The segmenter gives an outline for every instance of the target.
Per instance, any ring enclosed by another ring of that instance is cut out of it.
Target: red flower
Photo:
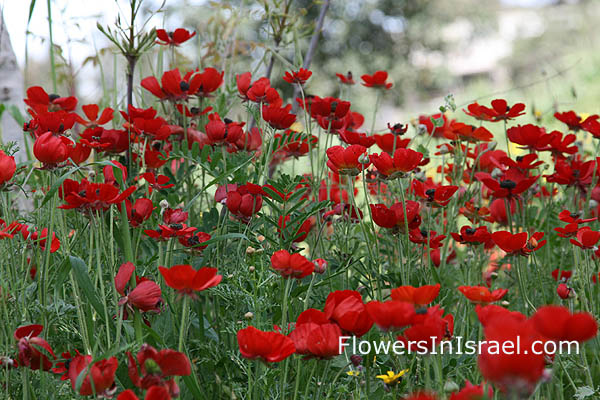
[[[218,202],[225,201],[225,204],[231,214],[239,218],[243,221],[247,221],[261,209],[262,205],[262,196],[264,192],[261,186],[250,183],[240,186],[234,185],[220,186],[215,193],[215,200]]]
[[[277,332],[265,332],[250,326],[237,332],[237,337],[240,353],[244,358],[253,359],[260,359],[264,362],[279,362],[285,359],[291,355],[296,351],[293,341],[289,337]]]
[[[180,393],[178,386],[173,376],[189,376],[191,373],[191,368],[190,361],[184,353],[169,349],[164,349],[159,351],[147,344],[143,344],[135,358],[128,351],[128,374],[133,384],[137,387],[150,392],[152,387],[160,386],[167,390],[170,396],[174,397],[178,397]],[[148,400],[148,392],[146,398]]]
[[[224,123],[217,114],[215,113],[208,116],[210,121],[206,124],[205,129],[206,134],[213,145],[230,144],[235,144],[243,134],[243,128],[242,130],[243,123],[232,122],[226,119]]]
[[[373,325],[373,321],[370,317],[365,305],[362,300],[362,296],[358,292],[350,290],[341,290],[339,291],[331,292],[328,296],[326,300],[324,311],[327,318],[337,323],[341,329],[354,335],[360,337],[367,333]]]
[[[353,76],[351,71],[348,71],[346,75],[339,73],[334,74],[339,78],[340,82],[340,83],[348,85],[354,85],[355,83],[354,79],[353,81]]]
[[[406,221],[408,224],[408,229],[411,230],[419,227],[421,222],[421,218],[419,214],[420,210],[420,203],[409,200],[406,203],[406,218],[404,214],[404,207],[402,202],[395,203],[389,208],[384,204],[370,204],[373,220],[378,226],[385,228],[397,230],[402,232],[406,232]]]
[[[200,252],[205,249],[208,245],[204,245],[203,243],[211,239],[211,235],[207,233],[199,231],[194,232],[190,232],[184,236],[178,236],[178,241],[184,246],[192,250],[192,252]]]
[[[451,232],[452,237],[458,242],[462,244],[473,244],[475,245],[484,244],[485,248],[489,248],[493,247],[494,243],[492,239],[491,235],[486,226],[481,226],[477,228],[473,228],[469,226],[463,226],[460,230],[460,234],[453,232]]]
[[[399,330],[411,324],[415,314],[415,310],[413,304],[406,302],[393,300],[384,302],[372,301],[366,304],[366,308],[369,315],[379,329],[385,332],[396,330]]]
[[[52,367],[53,361],[56,358],[50,345],[43,339],[38,336],[43,330],[43,325],[28,325],[17,328],[14,332],[14,337],[18,342],[17,346],[19,352],[18,357],[19,365],[27,367],[33,370],[41,369],[48,372]]]
[[[56,111],[60,110],[69,111],[74,111],[77,104],[77,99],[74,97],[61,97],[55,94],[48,95],[42,87],[34,86],[27,89],[27,98],[23,100],[26,104],[37,111],[41,110],[48,111]]]
[[[482,126],[476,127],[462,123],[458,122],[452,122],[448,130],[444,131],[444,135],[447,139],[452,140],[458,140],[458,139],[474,143],[481,141],[486,142],[490,142],[493,138],[493,134],[488,130]]]
[[[564,300],[569,298],[573,296],[573,290],[564,283],[560,283],[557,288],[557,293],[560,298]]]
[[[35,157],[42,163],[43,163],[45,168],[53,168],[67,160],[69,156],[74,143],[68,138],[64,136],[57,136],[50,132],[46,132],[37,138],[33,146],[33,152]]]
[[[311,99],[309,104],[300,104],[304,109],[310,113],[311,117],[315,118],[321,127],[329,132],[338,130],[344,128],[349,121],[346,118],[350,111],[351,103],[338,98],[330,97],[321,98],[317,96]]]
[[[115,373],[118,366],[118,361],[116,357],[100,360],[92,364],[93,358],[91,355],[78,355],[69,362],[68,377],[71,382],[72,388],[79,394],[83,396],[96,395],[101,395],[110,389],[114,386]],[[79,380],[80,384],[79,389],[77,384]],[[84,378],[80,379],[82,373]]]
[[[419,287],[407,286],[401,286],[391,290],[391,296],[394,301],[407,302],[420,306],[424,306],[430,303],[438,296],[441,287],[440,283],[435,285],[427,285]]]
[[[536,232],[528,238],[527,232],[521,232],[516,234],[512,234],[507,231],[497,231],[492,234],[492,240],[503,250],[509,255],[518,255],[527,256],[532,252],[537,250],[546,244],[546,240],[540,241],[540,240],[545,234],[541,232]]]
[[[481,400],[485,398],[492,399],[493,397],[493,390],[491,386],[487,386],[487,394],[484,388],[485,384],[473,385],[470,381],[466,380],[464,388],[458,392],[452,393],[449,400]]]
[[[272,255],[271,260],[271,267],[284,278],[292,278],[301,279],[314,273],[315,264],[308,260],[303,256],[298,253],[291,254],[286,250],[279,250]]]
[[[440,138],[444,137],[444,132],[450,128],[450,124],[455,120],[449,121],[445,114],[439,113],[431,115],[423,115],[419,116],[418,123],[419,125],[423,125],[428,134],[434,137]],[[432,119],[435,120],[437,125],[441,124],[441,126],[434,126]]]
[[[567,270],[560,270],[560,280],[562,281],[566,281],[572,277],[573,271]],[[558,268],[554,270],[553,270],[551,274],[554,280],[557,281],[559,280],[559,270]]]
[[[283,75],[283,80],[291,84],[296,83],[300,85],[304,85],[311,76],[312,72],[301,67],[298,71],[286,71],[284,77]]]
[[[195,292],[199,292],[218,285],[222,281],[222,276],[217,274],[217,268],[204,267],[196,270],[190,265],[176,265],[168,269],[160,265],[159,270],[167,285],[177,291],[179,295],[188,295],[194,299],[198,297]]]
[[[421,229],[415,228],[409,232],[409,240],[414,243],[419,244],[423,244],[429,246],[429,248],[433,249],[441,247],[442,243],[440,242],[447,236],[443,235],[437,235],[436,231],[428,231]]]
[[[22,237],[26,240],[30,240],[35,243],[37,243],[40,248],[45,252],[47,240],[48,234],[48,229],[44,228],[40,231],[34,228],[34,232],[30,232],[30,227],[24,224],[20,226],[20,230]],[[56,232],[52,232],[52,236],[50,248],[50,252],[53,253],[59,249],[61,244],[55,233]]]
[[[144,400],[171,400],[171,397],[167,389],[162,386],[151,386],[147,391]],[[116,400],[140,400],[135,394],[132,390],[128,389],[119,394]]]
[[[8,156],[4,151],[0,150],[0,187],[8,183],[12,178],[16,170],[16,165],[15,160],[13,156]]]
[[[394,153],[398,149],[402,148],[406,148],[410,142],[411,139],[402,139],[397,135],[389,133],[381,135],[378,134],[374,135],[375,140],[378,146],[384,151],[390,154]]]
[[[538,332],[546,338],[555,341],[575,341],[582,342],[587,341],[593,338],[597,335],[598,325],[595,319],[591,314],[583,312],[572,314],[567,307],[559,306],[549,305],[538,308],[536,312],[531,318],[534,325]]]
[[[120,204],[136,190],[136,186],[132,186],[120,193],[118,188],[111,184],[105,183],[90,183],[85,178],[80,182],[69,179],[65,180],[59,191],[59,197],[67,203],[58,207],[62,209],[77,209],[85,213],[98,210],[105,211],[113,204]]]
[[[427,185],[428,182],[424,183],[416,179],[412,180],[412,188],[416,195],[426,200],[429,205],[436,207],[441,207],[446,206],[450,202],[451,198],[459,188],[456,186]]]
[[[376,142],[374,137],[366,134],[348,130],[344,129],[339,131],[339,136],[342,141],[347,144],[353,145],[354,144],[363,146],[367,148],[371,147]]]
[[[141,82],[141,86],[150,92],[161,100],[171,100],[173,101],[184,100],[198,91],[202,83],[200,74],[193,75],[194,71],[190,71],[182,78],[179,69],[175,69],[164,72],[161,78],[161,85],[154,76],[144,78]],[[140,118],[140,120],[146,120],[141,118]]]
[[[326,153],[328,157],[327,166],[335,173],[342,175],[348,175],[355,176],[357,175],[370,164],[366,156],[367,149],[363,146],[357,145],[352,145],[346,148],[339,146],[334,146],[327,149]]]
[[[480,181],[488,188],[492,191],[491,197],[500,198],[507,198],[516,197],[531,187],[537,180],[540,176],[536,176],[528,178],[519,177],[515,175],[516,180],[506,179],[498,181],[489,174],[484,172],[477,172],[475,175],[476,179]]]
[[[263,106],[262,110],[263,110],[262,114],[264,121],[268,123],[273,129],[280,129],[278,130],[288,129],[296,120],[296,114],[289,113],[292,107],[289,103],[286,107],[282,108],[276,105]]]
[[[280,216],[278,222],[278,232],[282,237],[286,238],[286,235],[282,233],[282,230],[290,234],[293,238],[293,242],[301,242],[305,240],[310,232],[314,224],[314,218],[308,218],[304,220],[302,224],[299,225],[295,224],[296,228],[291,231],[286,230],[287,224],[291,219],[290,215],[284,216],[286,217]]]
[[[263,77],[251,83],[252,77],[251,72],[247,72],[240,75],[236,75],[237,88],[241,98],[245,101],[251,101],[257,103],[273,104],[279,106],[282,104],[282,100],[277,90],[271,87],[269,78]]]
[[[201,98],[205,98],[212,97],[212,93],[216,91],[224,82],[224,71],[219,72],[216,68],[208,67],[201,73],[196,72],[193,79],[195,80],[197,79],[200,84],[198,89],[194,94]],[[206,109],[201,112],[201,116],[202,115],[210,110]]]
[[[368,75],[366,74],[361,76],[363,86],[370,87],[380,88],[384,88],[388,91],[394,84],[387,82],[388,74],[386,71],[377,71],[372,75]]]
[[[581,116],[577,115],[573,110],[565,112],[555,112],[554,117],[558,120],[566,124],[571,131],[577,131],[581,129],[585,129],[586,126],[599,118],[599,115],[592,115],[588,117],[584,120]]]
[[[450,314],[442,318],[443,310],[436,306],[428,309],[426,315],[416,314],[413,320],[413,324],[404,331],[403,335],[396,338],[402,342],[413,351],[425,352],[434,350],[435,346],[441,343],[443,340],[451,337],[453,332],[453,316]]]
[[[403,398],[403,400],[436,400],[438,399],[435,393],[422,391],[418,391],[420,392],[413,393],[408,396]]]
[[[512,142],[522,145],[521,148],[526,149],[540,151],[547,150],[549,143],[554,139],[553,135],[546,133],[545,129],[528,123],[527,125],[512,127],[507,130],[508,139]]]
[[[482,111],[489,116],[491,121],[496,122],[504,120],[509,120],[525,114],[524,112],[525,106],[523,103],[517,103],[512,106],[508,106],[507,102],[502,99],[496,99],[491,102],[492,108],[481,106],[479,108],[484,110]]]
[[[150,217],[154,208],[151,200],[146,198],[141,198],[136,200],[132,207],[131,200],[125,200],[128,218],[132,227],[136,227],[140,225]]]
[[[377,169],[380,175],[381,175],[387,179],[394,179],[414,170],[420,164],[423,159],[423,154],[414,150],[403,148],[399,148],[394,152],[393,159],[388,153],[384,152],[380,153],[379,155],[375,154],[370,155],[370,160]]]
[[[487,304],[501,300],[509,291],[506,289],[497,289],[491,292],[486,286],[459,286],[458,289],[464,296],[472,302],[476,304]]]
[[[600,239],[600,232],[591,230],[591,227],[583,227],[577,231],[577,236],[576,234],[577,239],[570,239],[571,243],[583,249],[595,249],[596,245]]]
[[[87,118],[87,121],[77,115],[76,118],[77,122],[89,128],[94,128],[98,126],[103,125],[109,122],[113,119],[113,115],[114,111],[112,108],[105,108],[101,114],[98,118],[99,107],[96,103],[82,106],[82,110]]]
[[[321,359],[328,359],[340,355],[340,338],[342,334],[340,327],[336,324],[330,323],[326,318],[324,323],[315,323],[310,321],[304,322],[297,322],[294,330],[289,334],[289,338],[293,341],[297,354],[305,355],[309,358],[315,357]]]
[[[155,43],[162,45],[167,45],[178,46],[183,43],[187,41],[196,35],[196,32],[190,32],[183,28],[178,28],[173,32],[168,32],[164,29],[157,29],[156,34],[158,39]]]
[[[140,175],[138,179],[142,178],[148,183],[149,187],[149,194],[151,194],[153,189],[156,190],[162,190],[170,188],[176,185],[170,182],[170,178],[164,175],[160,175],[156,176],[153,172],[147,172]]]
[[[134,289],[126,289],[130,283],[130,279],[134,273],[135,267],[130,261],[121,265],[117,274],[114,279],[115,288],[122,297],[119,301],[119,305],[123,305],[127,304],[130,308],[136,308],[143,312],[153,311],[160,312],[160,304],[162,303],[161,290],[159,286],[154,282],[143,278],[140,280],[136,279],[137,283]]]

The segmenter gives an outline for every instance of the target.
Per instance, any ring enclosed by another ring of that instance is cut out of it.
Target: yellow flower
[[[385,382],[384,383],[389,385],[397,383],[398,380],[405,374],[409,371],[409,369],[405,369],[396,374],[392,371],[388,371],[386,375],[378,375],[375,377],[381,379]]]
[[[359,376],[359,371],[358,371],[351,370],[346,372],[348,374],[346,375],[353,376]]]

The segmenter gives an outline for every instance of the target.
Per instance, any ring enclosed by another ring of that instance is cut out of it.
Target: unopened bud
[[[350,356],[350,360],[355,367],[357,367],[362,363],[363,359],[360,355],[355,355],[357,354]]]
[[[231,279],[235,276],[232,274],[228,274],[227,277],[229,279]]]
[[[256,251],[256,249],[251,246],[248,246],[246,250],[246,254],[249,255],[254,254]]]
[[[164,200],[161,200],[159,204],[160,208],[164,210],[165,209],[169,208],[169,204],[167,200],[166,199],[162,199]]]
[[[254,266],[250,266],[249,269],[250,272],[254,272],[255,271],[255,267]]]
[[[315,266],[314,272],[318,274],[323,274],[326,270],[328,265],[327,261],[321,258],[317,258],[319,259],[315,259],[313,262]]]
[[[358,162],[362,164],[369,164],[370,162],[370,160],[368,154],[363,154],[358,157]]]
[[[254,316],[255,315],[251,312],[248,312],[244,314],[244,318],[249,320],[253,318]]]
[[[266,239],[264,235],[259,235],[258,234],[257,239],[259,242],[263,242]]]
[[[90,170],[88,173],[88,177],[91,181],[92,180],[96,177],[96,171],[94,170]]]

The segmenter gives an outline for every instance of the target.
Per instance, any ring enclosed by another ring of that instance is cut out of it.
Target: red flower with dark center
[[[180,296],[185,295],[189,296],[196,300],[198,292],[203,291],[209,288],[217,286],[222,281],[222,276],[217,274],[217,268],[204,267],[196,270],[190,265],[176,265],[168,269],[160,265],[159,270],[165,281],[168,286],[176,290]]]
[[[417,228],[409,231],[409,240],[414,243],[419,244],[427,245],[431,249],[439,248],[442,244],[442,240],[447,236],[443,235],[437,235],[437,232],[432,230],[428,232],[425,230]]]
[[[348,85],[353,85],[355,84],[355,80],[354,82],[353,77],[352,72],[348,71],[346,75],[340,74],[342,73],[337,73],[335,74],[338,78],[340,81],[340,83]]]
[[[201,98],[206,98],[213,97],[212,93],[216,91],[224,82],[224,71],[219,72],[216,68],[208,67],[201,73],[197,71],[192,79],[199,81],[199,86],[197,90],[193,94]],[[200,116],[209,111],[206,109],[200,112]]]
[[[289,103],[287,106],[282,108],[276,105],[263,106],[262,111],[262,116],[265,122],[266,122],[274,129],[282,130],[287,129],[296,121],[296,115],[291,113],[290,112],[292,107]]]
[[[460,228],[460,233],[451,232],[452,237],[458,242],[462,244],[470,244],[477,245],[484,244],[486,249],[493,247],[494,245],[491,235],[486,226],[482,226],[475,228],[468,226],[464,226]]]
[[[366,304],[366,309],[369,315],[379,329],[385,332],[399,330],[411,324],[415,314],[414,305],[408,302],[398,301],[393,300],[384,302],[372,301]]]
[[[201,253],[208,245],[203,243],[211,239],[211,235],[204,232],[198,231],[196,232],[191,232],[183,236],[178,236],[178,240],[184,247],[188,248],[193,252],[197,253]]]
[[[391,296],[394,301],[407,302],[420,306],[424,306],[430,303],[438,296],[441,287],[440,283],[435,285],[427,285],[419,287],[407,286],[401,286],[391,290]]]
[[[241,98],[245,101],[251,101],[257,103],[271,104],[281,106],[282,100],[277,90],[271,87],[269,78],[263,77],[252,83],[252,76],[250,72],[245,73],[240,75],[236,75],[237,88]]]
[[[126,199],[125,201],[128,218],[132,227],[136,227],[140,225],[150,217],[154,208],[151,200],[146,198],[141,198],[136,200],[133,206],[130,200]]]
[[[583,249],[595,249],[597,244],[600,239],[600,232],[594,231],[589,227],[583,227],[577,231],[576,239],[570,239],[571,243]]]
[[[423,159],[423,154],[414,150],[403,148],[399,148],[394,152],[393,159],[388,153],[384,152],[380,153],[379,155],[375,154],[370,155],[370,160],[377,169],[380,175],[387,179],[394,179],[398,177],[403,176],[417,168]]]
[[[71,382],[72,387],[75,392],[83,396],[95,395],[100,396],[114,386],[115,375],[118,365],[118,359],[114,357],[97,361],[92,364],[93,358],[91,355],[78,355],[70,361],[68,372],[68,377]],[[79,378],[83,373],[83,379]],[[80,386],[77,385],[80,381]]]
[[[411,187],[416,195],[426,200],[428,204],[434,207],[444,207],[450,202],[451,198],[458,190],[458,186],[455,186],[427,185],[428,182],[424,183],[416,179],[413,179]]]
[[[30,231],[30,227],[24,224],[20,226],[20,230],[22,237],[26,240],[30,240],[35,243],[45,252],[47,242],[48,232],[48,228],[44,228],[40,231],[34,228],[32,233]],[[55,233],[56,232],[52,232],[52,237],[50,247],[50,252],[53,253],[59,249],[61,244]]]
[[[517,103],[512,106],[508,106],[506,100],[500,99],[496,99],[491,102],[491,108],[480,106],[480,108],[484,110],[483,112],[489,115],[491,121],[496,122],[506,120],[510,120],[525,114],[524,112],[525,106],[523,103]]]
[[[312,274],[316,265],[298,253],[291,254],[286,250],[279,250],[272,255],[271,260],[271,267],[284,278],[292,278],[301,279]]]
[[[18,357],[19,365],[35,370],[49,371],[52,367],[53,361],[56,358],[50,345],[44,339],[39,336],[43,329],[43,325],[28,325],[17,328],[14,332],[14,337],[18,342],[17,346],[19,352]]]
[[[182,78],[179,69],[173,69],[163,73],[160,85],[156,77],[152,76],[142,79],[141,86],[150,92],[161,100],[168,100],[175,101],[184,100],[197,92],[201,85],[201,78],[199,74],[193,75],[195,71],[190,71]]]
[[[362,336],[370,330],[373,324],[373,320],[370,317],[365,305],[362,300],[362,296],[358,292],[350,290],[342,290],[331,292],[328,296],[326,300],[324,311],[327,318],[337,323],[343,331],[351,333],[358,337]]]
[[[475,304],[487,304],[501,300],[509,291],[506,289],[498,289],[491,291],[485,286],[459,286],[458,289],[465,297]]]
[[[491,234],[492,240],[503,250],[509,255],[517,255],[528,256],[531,252],[536,251],[546,244],[546,240],[540,241],[540,240],[545,234],[541,232],[536,232],[528,238],[527,232],[522,232],[515,234],[513,234],[507,231],[497,231]]]
[[[183,353],[169,349],[164,349],[159,351],[147,344],[143,344],[135,358],[128,352],[126,353],[128,358],[128,375],[134,385],[139,388],[151,391],[153,387],[159,386],[167,390],[169,395],[173,397],[179,397],[180,391],[174,376],[189,376],[191,373],[191,366],[188,357]]]
[[[544,151],[549,151],[554,157],[558,158],[563,159],[571,155],[576,154],[579,150],[576,144],[574,144],[577,138],[575,134],[564,135],[564,138],[562,132],[554,131],[549,134],[552,135],[552,139],[549,144],[547,149]]]
[[[406,215],[405,217],[403,202],[394,203],[389,209],[385,204],[370,204],[373,220],[378,226],[385,228],[397,230],[402,232],[406,232],[406,223],[408,223],[408,229],[411,230],[419,227],[421,222],[421,218],[419,214],[420,210],[420,203],[409,200],[406,203]]]
[[[48,95],[42,87],[38,86],[34,86],[27,89],[27,98],[23,100],[26,104],[37,111],[41,110],[46,111],[56,111],[60,110],[69,111],[74,111],[77,105],[77,99],[74,97],[60,97],[59,95],[53,94]]]
[[[237,337],[240,353],[244,358],[253,359],[260,359],[261,361],[269,363],[282,361],[291,355],[296,351],[293,341],[289,337],[277,332],[265,332],[250,326],[237,332]]]
[[[577,187],[581,193],[587,193],[588,187],[592,181],[594,170],[596,166],[596,160],[592,160],[585,162],[578,158],[575,158],[569,161],[567,160],[557,159],[555,162],[553,174],[544,176],[549,183],[557,183],[561,185]]]
[[[156,34],[158,39],[156,43],[161,45],[165,45],[178,46],[183,43],[187,41],[196,35],[196,32],[191,32],[183,28],[178,28],[174,31],[167,31],[164,29],[156,29]]]
[[[467,105],[467,110],[463,109],[463,112],[467,115],[479,120],[484,121],[492,121],[492,116],[491,116],[488,108],[480,105],[476,102]]]
[[[81,117],[77,115],[76,118],[77,122],[89,128],[94,128],[105,124],[109,122],[113,119],[113,115],[114,111],[112,108],[105,108],[101,114],[98,118],[99,107],[96,103],[82,106],[82,109],[87,119],[87,121]]]
[[[141,175],[136,179],[144,179],[148,184],[148,191],[150,195],[153,189],[156,190],[164,190],[175,186],[176,185],[170,182],[170,178],[164,175],[156,175],[152,172],[147,172]]]
[[[585,127],[593,121],[597,121],[600,117],[597,115],[591,115],[584,119],[571,110],[566,112],[555,112],[554,117],[558,120],[566,124],[570,130],[577,132],[581,129],[585,129]]]
[[[515,180],[509,179],[498,181],[492,177],[489,173],[483,172],[477,172],[475,175],[476,179],[482,182],[486,187],[492,191],[491,196],[497,198],[509,198],[516,197],[531,187],[537,180],[539,176],[525,178],[515,175]]]
[[[379,88],[383,88],[388,90],[394,85],[387,81],[388,77],[388,73],[385,71],[377,71],[372,75],[365,74],[361,76],[363,86],[370,87]]]
[[[228,121],[230,120],[221,121],[220,116],[215,113],[208,116],[210,121],[205,125],[205,131],[208,138],[213,145],[235,144],[243,134],[243,128],[244,123],[239,123]]]
[[[412,325],[404,331],[402,336],[397,337],[398,340],[405,343],[405,347],[409,348],[413,351],[417,351],[422,353],[425,351],[430,352],[445,339],[451,337],[453,329],[453,316],[450,314],[442,318],[443,310],[435,307],[427,310],[425,315],[416,314]]]
[[[80,182],[68,179],[65,180],[59,192],[59,197],[67,203],[58,207],[62,209],[77,209],[85,213],[92,211],[107,211],[111,205],[121,203],[135,191],[136,187],[132,186],[120,193],[118,188],[111,184],[101,183],[90,183],[85,178]]]
[[[311,76],[312,72],[301,67],[298,71],[286,71],[282,79],[287,82],[291,84],[295,83],[300,85],[304,85]]]
[[[365,147],[358,145],[352,145],[346,148],[339,146],[334,146],[327,149],[326,153],[328,157],[327,166],[335,173],[342,175],[348,175],[355,176],[357,175],[370,164],[366,154],[367,150]]]

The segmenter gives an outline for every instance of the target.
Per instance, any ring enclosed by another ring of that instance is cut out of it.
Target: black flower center
[[[515,188],[516,187],[516,183],[514,181],[510,180],[505,180],[499,183],[501,188],[510,190]]]

